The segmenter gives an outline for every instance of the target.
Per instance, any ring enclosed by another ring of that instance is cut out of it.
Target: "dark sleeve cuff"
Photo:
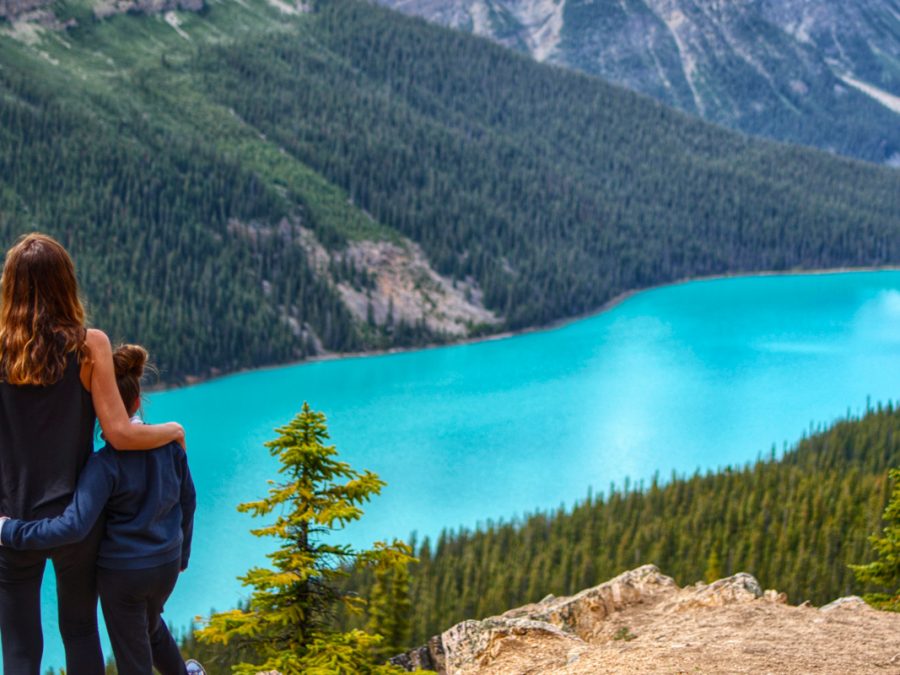
[[[0,525],[0,543],[4,546],[10,546],[16,524],[16,519],[10,518],[5,518]]]

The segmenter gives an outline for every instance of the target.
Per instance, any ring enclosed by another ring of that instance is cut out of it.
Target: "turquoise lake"
[[[291,419],[304,401],[327,415],[333,443],[353,468],[375,470],[389,485],[369,506],[362,521],[342,536],[357,544],[417,534],[435,536],[443,528],[467,527],[572,503],[628,479],[636,481],[744,463],[792,443],[813,427],[900,397],[900,271],[812,275],[748,277],[692,282],[638,293],[608,312],[555,329],[487,342],[381,356],[318,362],[250,372],[151,396],[145,410],[146,421],[180,420],[187,429],[189,459],[199,498],[192,562],[166,607],[168,622],[184,627],[193,616],[233,606],[243,595],[236,576],[264,560],[267,544],[248,534],[254,519],[235,511],[235,504],[262,496],[277,467],[261,444],[273,436],[273,428]],[[49,572],[44,585],[45,667],[65,662],[55,622],[55,593]]]

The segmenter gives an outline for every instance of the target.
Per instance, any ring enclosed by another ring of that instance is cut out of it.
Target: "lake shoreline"
[[[242,374],[321,362],[392,355],[503,340],[533,333],[556,330],[576,322],[595,317],[612,310],[637,294],[692,283],[742,278],[797,276],[809,276],[873,272],[900,271],[900,266],[866,266],[860,267],[820,268],[809,270],[738,272],[686,278],[623,292],[610,299],[597,308],[584,313],[555,320],[547,324],[498,333],[464,338],[441,343],[435,343],[406,347],[354,352],[329,352],[294,361],[246,368],[213,375],[192,377],[182,384],[166,384],[148,385],[143,388],[149,393],[158,393],[191,387]]]

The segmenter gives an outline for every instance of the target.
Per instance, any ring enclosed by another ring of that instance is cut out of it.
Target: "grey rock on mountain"
[[[177,10],[198,12],[203,9],[205,0],[99,0],[91,3],[94,15],[98,18],[105,18],[117,14],[129,13],[156,14]],[[46,23],[48,17],[52,18],[54,0],[0,0],[0,19],[15,20],[29,20],[40,19]],[[44,10],[40,16],[34,14],[34,10]]]
[[[128,13],[138,13],[150,15],[177,10],[199,12],[204,8],[204,0],[100,0],[93,8],[94,15],[98,18],[105,18],[112,15]]]
[[[481,35],[545,61],[597,75],[707,119],[749,133],[809,145],[873,161],[900,164],[900,3],[896,0],[580,0],[379,0],[382,4],[451,27]]]
[[[9,19],[43,7],[49,4],[53,0],[0,0],[0,18]]]

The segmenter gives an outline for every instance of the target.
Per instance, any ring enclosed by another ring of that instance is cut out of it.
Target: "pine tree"
[[[369,619],[367,629],[370,633],[382,636],[382,641],[373,650],[377,661],[384,661],[407,648],[410,634],[410,578],[408,561],[398,557],[394,560],[380,564],[376,570],[374,583],[371,591],[368,605]]]
[[[884,593],[872,593],[865,596],[866,601],[879,608],[894,611],[900,611],[900,469],[892,469],[888,474],[894,485],[891,498],[883,514],[884,527],[881,536],[873,535],[869,539],[878,556],[877,560],[864,565],[850,565],[858,580],[890,588],[892,595]]]
[[[241,578],[243,584],[254,589],[247,607],[215,614],[196,635],[201,641],[241,649],[252,649],[261,659],[257,664],[241,663],[232,669],[239,675],[276,670],[284,675],[350,673],[372,674],[404,672],[393,667],[376,665],[371,656],[382,638],[357,630],[341,633],[330,628],[336,610],[342,606],[352,612],[360,612],[363,601],[354,594],[339,590],[339,581],[353,564],[358,566],[395,567],[409,563],[408,547],[398,541],[390,545],[380,543],[370,550],[355,550],[349,545],[328,543],[325,536],[362,517],[361,505],[386,484],[370,471],[358,472],[336,458],[336,447],[323,444],[329,438],[323,414],[311,410],[305,402],[301,412],[286,426],[277,429],[279,437],[265,445],[279,459],[284,480],[273,484],[266,499],[239,505],[238,510],[260,517],[278,512],[273,523],[251,531],[257,537],[276,537],[282,545],[268,556],[275,569],[254,568]]]

